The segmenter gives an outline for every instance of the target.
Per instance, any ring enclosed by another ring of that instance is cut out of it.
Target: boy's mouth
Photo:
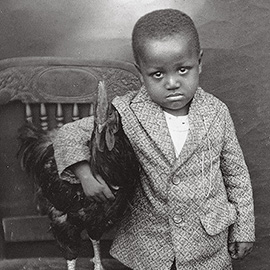
[[[169,100],[173,101],[180,100],[184,99],[184,95],[180,93],[172,93],[168,95],[167,98]]]

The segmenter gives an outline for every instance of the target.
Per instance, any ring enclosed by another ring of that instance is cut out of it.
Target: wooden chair
[[[61,127],[65,123],[93,114],[93,103],[96,98],[97,85],[99,80],[104,80],[111,100],[115,95],[121,95],[130,90],[138,90],[141,84],[137,70],[130,63],[113,61],[100,61],[82,60],[67,58],[41,57],[28,57],[24,58],[13,58],[0,61],[0,154],[0,214],[3,226],[1,236],[0,254],[2,258],[11,258],[17,256],[23,250],[23,257],[35,256],[36,250],[40,249],[42,254],[46,254],[42,248],[36,248],[38,244],[53,241],[52,235],[48,232],[49,222],[46,216],[42,216],[36,204],[34,196],[34,184],[20,168],[19,162],[16,158],[17,146],[17,130],[25,120],[31,121],[36,125],[40,125],[44,130]],[[113,235],[109,234],[102,239],[110,241]],[[46,249],[54,250],[51,245]]]

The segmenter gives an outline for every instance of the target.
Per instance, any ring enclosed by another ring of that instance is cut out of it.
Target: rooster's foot
[[[76,259],[72,259],[74,260],[67,260],[67,270],[76,270]]]
[[[91,260],[94,265],[94,270],[105,270],[105,269],[102,264],[100,260],[95,258],[91,259]]]

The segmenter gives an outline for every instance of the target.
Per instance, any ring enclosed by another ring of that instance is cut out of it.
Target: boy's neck
[[[168,114],[175,116],[184,116],[188,115],[188,110],[169,110],[165,108],[162,108],[164,112],[166,112]]]

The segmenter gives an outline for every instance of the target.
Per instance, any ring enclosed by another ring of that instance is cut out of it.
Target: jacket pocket
[[[207,233],[212,236],[220,233],[230,226],[232,224],[236,222],[237,218],[237,212],[234,205],[231,203],[227,201],[228,202],[220,201],[214,201],[211,205],[207,204],[206,205],[204,213],[200,216],[201,223]]]

